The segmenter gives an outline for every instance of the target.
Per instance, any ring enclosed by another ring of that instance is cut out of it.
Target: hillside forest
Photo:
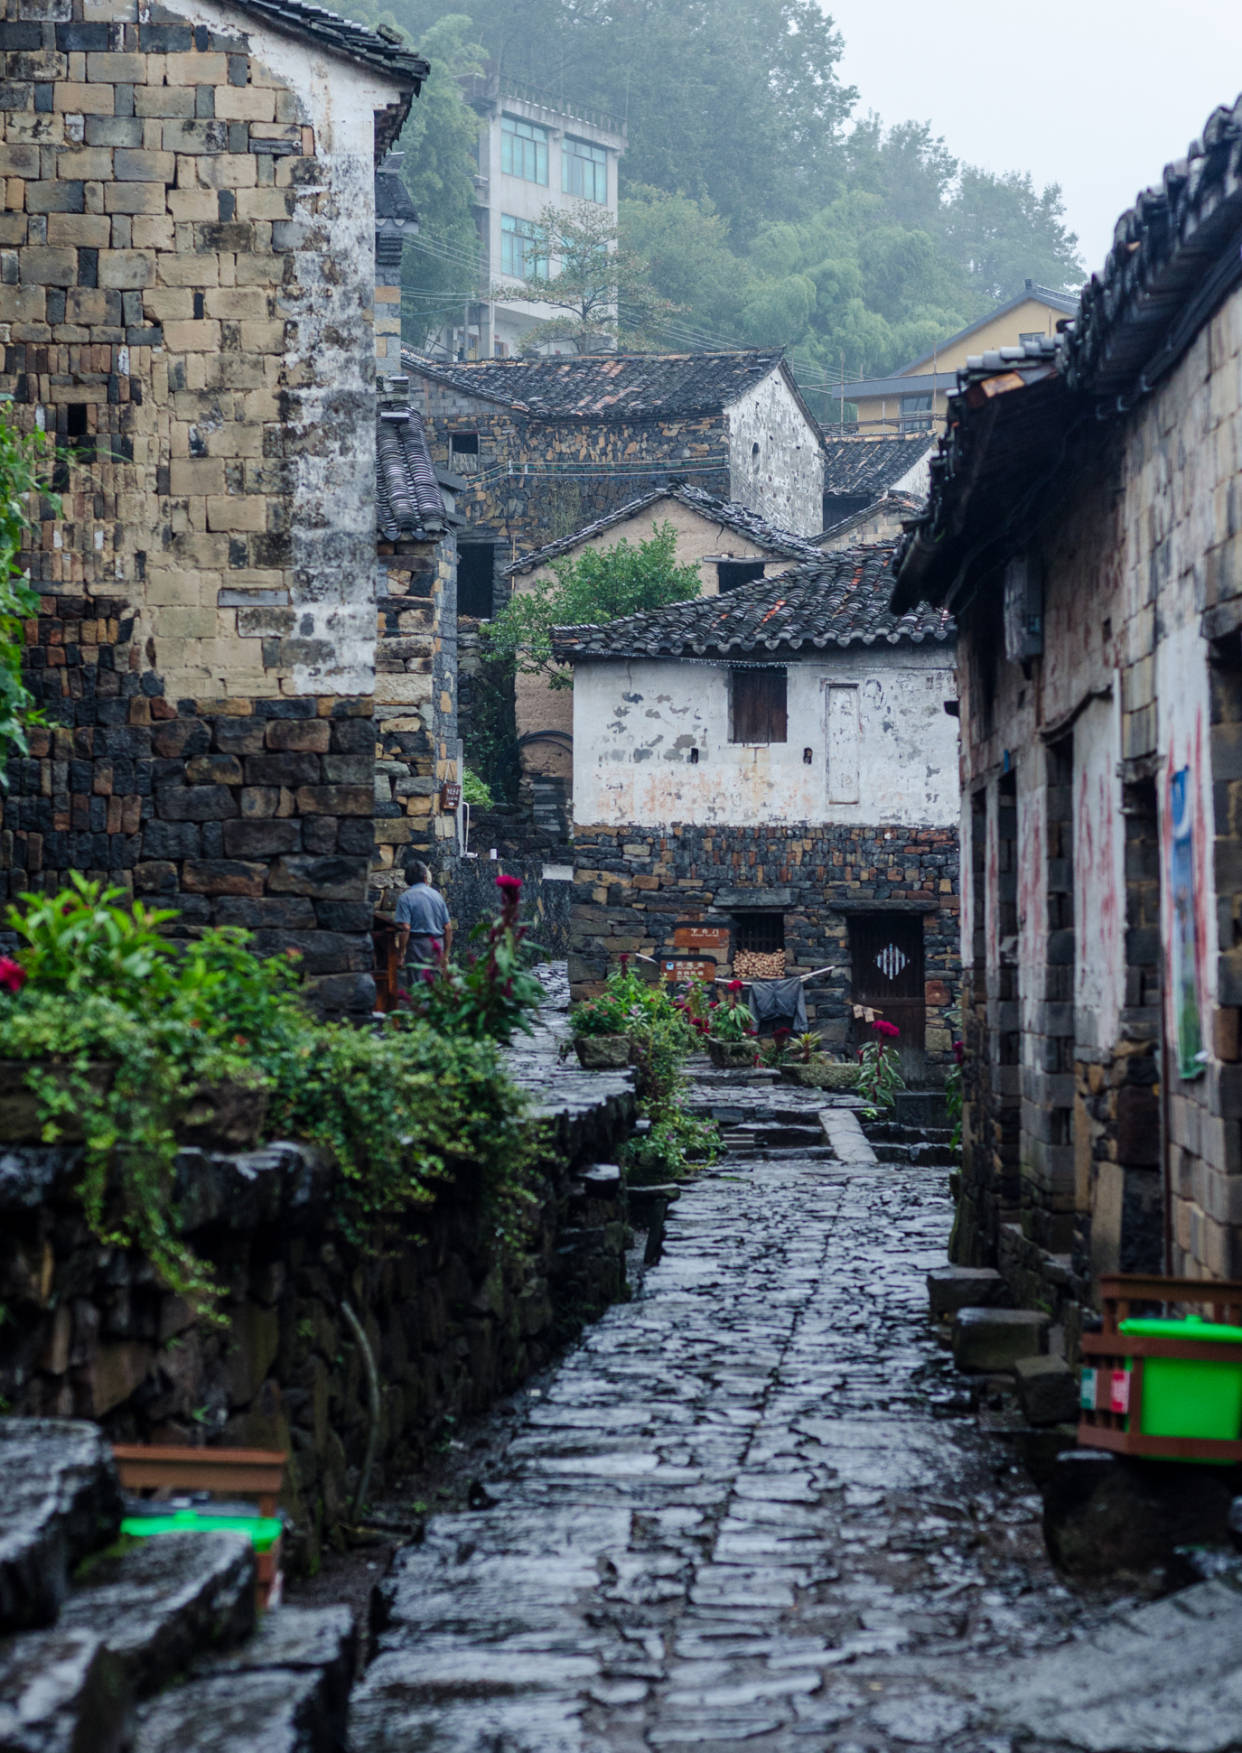
[[[622,344],[673,350],[783,344],[816,413],[835,419],[837,384],[899,368],[1021,288],[1026,277],[1056,290],[1077,288],[1083,271],[1056,184],[1039,190],[1024,171],[993,171],[956,161],[925,121],[883,122],[839,76],[842,36],[814,0],[469,0],[469,13],[445,13],[437,0],[351,0],[359,21],[398,28],[432,60],[432,74],[405,130],[403,172],[420,214],[420,235],[407,254],[406,319],[411,340],[432,333],[480,287],[479,248],[471,206],[477,120],[460,92],[459,76],[494,68],[556,105],[591,106],[626,121],[629,145],[620,165],[620,242],[647,264],[646,281],[655,296],[639,311],[622,310]]]

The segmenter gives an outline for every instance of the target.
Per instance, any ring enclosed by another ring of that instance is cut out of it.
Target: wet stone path
[[[951,1215],[942,1167],[847,1167],[810,1148],[730,1157],[687,1189],[669,1214],[663,1259],[648,1272],[634,1301],[611,1310],[548,1379],[488,1484],[492,1506],[431,1519],[424,1543],[402,1551],[383,1590],[385,1627],[352,1709],[353,1753],[700,1753],[706,1748],[1007,1751],[1012,1738],[983,1729],[966,1681],[1006,1657],[1056,1645],[1092,1615],[1051,1573],[1039,1534],[1040,1502],[1003,1441],[982,1431],[926,1320],[925,1271],[943,1260]]]

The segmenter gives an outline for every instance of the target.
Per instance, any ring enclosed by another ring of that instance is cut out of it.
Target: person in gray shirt
[[[445,958],[450,954],[453,932],[448,907],[443,897],[431,884],[431,871],[423,861],[414,861],[405,869],[408,886],[398,899],[395,911],[396,924],[401,928],[400,953],[403,962],[415,965],[429,965],[438,959],[437,945],[442,945]]]

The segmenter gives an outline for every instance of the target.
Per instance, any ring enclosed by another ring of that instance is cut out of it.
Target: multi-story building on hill
[[[553,314],[548,307],[521,300],[516,293],[525,276],[546,272],[547,260],[539,219],[547,207],[574,209],[586,204],[604,209],[615,224],[618,210],[618,163],[627,143],[624,123],[588,106],[570,104],[493,73],[464,81],[467,99],[480,118],[475,214],[480,244],[478,296],[444,328],[431,350],[450,359],[506,358],[517,353],[528,336]],[[490,299],[491,290],[512,285],[516,291],[512,299]]]

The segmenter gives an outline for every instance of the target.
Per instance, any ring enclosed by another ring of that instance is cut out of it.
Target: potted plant
[[[805,1087],[824,1088],[824,1076],[829,1067],[829,1061],[823,1052],[820,1037],[815,1031],[809,1031],[793,1039],[791,1031],[777,1031],[774,1036],[784,1033],[786,1040],[785,1057],[779,1065],[782,1081]]]
[[[632,1043],[626,1029],[630,1019],[627,1006],[613,993],[606,991],[594,999],[585,1001],[575,1006],[570,1015],[570,1030],[580,1065],[585,1069],[622,1069],[630,1063]]]
[[[711,1064],[719,1069],[740,1069],[752,1066],[755,1062],[756,1050],[755,1042],[756,1030],[748,1008],[741,1003],[742,981],[734,979],[726,986],[724,999],[713,1004],[709,1013],[709,1031],[706,1037],[706,1047]]]

